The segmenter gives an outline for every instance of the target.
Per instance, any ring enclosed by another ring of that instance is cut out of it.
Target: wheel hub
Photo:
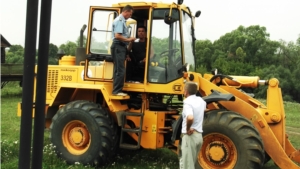
[[[73,146],[78,147],[83,146],[87,144],[89,140],[89,134],[87,130],[85,129],[87,128],[79,127],[74,127],[74,128],[70,130],[69,137],[70,142]]]
[[[206,155],[207,159],[208,159],[213,163],[216,165],[222,165],[228,158],[228,149],[222,142],[218,141],[213,141],[215,142],[211,142],[206,148],[207,149],[206,152],[207,152]]]
[[[203,138],[203,144],[201,149],[202,149],[198,156],[199,162],[202,166],[204,168],[209,168],[213,169],[222,168],[234,168],[235,165],[237,160],[237,151],[235,146],[231,139],[224,135],[219,133],[212,133],[205,135]]]

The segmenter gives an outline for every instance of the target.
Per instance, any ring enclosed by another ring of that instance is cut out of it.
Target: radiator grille
[[[58,77],[58,70],[48,70],[47,86],[47,93],[55,93],[57,91]]]

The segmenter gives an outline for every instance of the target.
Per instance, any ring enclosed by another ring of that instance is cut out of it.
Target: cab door
[[[110,48],[112,41],[112,25],[113,21],[120,13],[120,8],[104,7],[91,6],[90,8],[89,21],[88,27],[87,46],[86,45],[87,49],[87,54],[110,54]]]
[[[113,62],[111,54],[110,47],[112,43],[112,24],[114,20],[120,13],[120,8],[105,7],[91,6],[90,9],[88,29],[86,48],[86,53],[87,55],[85,64],[84,75],[84,80],[91,81],[112,81],[113,77]]]

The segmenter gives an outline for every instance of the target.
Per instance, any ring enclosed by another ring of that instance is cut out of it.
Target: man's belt
[[[122,42],[114,42],[112,43],[117,44],[121,46],[126,46],[126,43]]]
[[[180,137],[182,138],[184,135],[187,135],[187,133],[181,133]],[[199,132],[196,130],[193,131],[200,134],[202,134],[202,132]]]

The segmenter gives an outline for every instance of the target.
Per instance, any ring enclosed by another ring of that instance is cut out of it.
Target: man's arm
[[[150,50],[150,59],[153,59],[154,53],[154,49],[151,43]],[[146,58],[144,56],[144,59],[140,62],[145,62]],[[128,48],[129,50],[129,47]],[[131,49],[131,48],[130,47],[130,49]]]
[[[192,129],[190,128],[193,123],[194,119],[193,115],[189,115],[188,114],[186,123],[187,125],[187,129],[186,127],[187,131],[188,136],[189,135],[193,133],[194,129]]]
[[[127,38],[123,36],[121,36],[123,35],[119,33],[115,33],[115,38],[120,41],[126,42],[130,42],[135,40],[137,38],[131,37]]]
[[[151,43],[150,50],[150,58],[152,58],[154,54],[154,49]]]
[[[152,61],[154,54],[154,49],[151,43],[150,50],[150,63]],[[146,57],[145,59],[144,57],[143,62],[145,62]]]
[[[131,59],[129,55],[130,50],[131,52],[132,46],[132,42],[129,42],[129,46],[128,44],[127,49],[126,59],[127,61],[131,61]]]
[[[186,130],[188,135],[191,135],[193,132],[195,130],[190,127],[192,126],[194,119],[192,106],[188,104],[184,104],[183,109],[186,115],[187,115],[186,120]]]
[[[130,51],[132,50],[132,42],[130,42],[127,48],[129,52]]]

